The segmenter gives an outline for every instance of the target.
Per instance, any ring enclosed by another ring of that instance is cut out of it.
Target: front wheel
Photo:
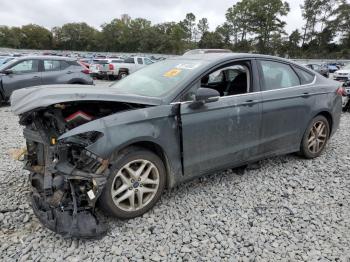
[[[166,177],[164,165],[161,159],[156,155],[150,151],[138,148],[133,148],[121,154],[121,155],[111,167],[111,173],[108,179],[104,190],[101,195],[99,203],[102,209],[103,209],[113,216],[123,219],[132,218],[139,216],[151,209],[159,199],[165,187],[165,183]]]
[[[306,158],[311,159],[319,156],[324,150],[329,138],[330,132],[329,122],[325,117],[320,115],[314,118],[311,122],[304,135],[302,140],[300,154]]]

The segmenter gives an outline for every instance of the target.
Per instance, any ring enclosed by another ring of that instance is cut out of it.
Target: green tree
[[[198,44],[199,47],[202,48],[222,48],[224,47],[223,43],[223,39],[221,35],[217,32],[208,32],[208,31],[204,33],[201,39]]]
[[[250,0],[250,14],[254,19],[251,20],[251,30],[254,35],[256,35],[257,49],[259,53],[271,53],[273,52],[271,40],[271,36],[278,34],[278,35],[285,34],[284,28],[286,24],[285,22],[281,20],[282,17],[287,15],[289,11],[289,4],[280,0]]]
[[[243,41],[247,40],[247,37],[250,32],[251,34],[251,30],[250,26],[252,22],[252,19],[254,19],[251,14],[252,1],[250,0],[243,0],[238,2],[227,10],[226,15],[227,24],[231,26],[234,39],[234,43],[237,45],[238,41]]]
[[[0,45],[1,47],[20,48],[21,46],[21,38],[20,40],[21,34],[21,29],[17,27],[0,26]]]
[[[52,33],[47,29],[38,25],[33,24],[29,24],[29,25],[22,26],[21,31],[21,38],[20,36],[21,47],[25,48],[34,49],[51,49],[52,47]]]
[[[231,25],[229,23],[225,22],[225,23],[221,25],[216,28],[216,32],[220,35],[223,40],[223,41],[225,48],[231,48],[231,36],[233,33],[233,29]]]
[[[209,30],[209,26],[207,18],[203,18],[199,20],[197,25],[199,33],[202,35]]]
[[[182,26],[187,34],[188,38],[188,42],[191,42],[193,39],[193,32],[195,25],[196,18],[194,14],[192,13],[188,13],[182,23],[180,23],[180,26]]]
[[[300,54],[300,47],[299,45],[302,39],[302,36],[298,29],[295,29],[289,36],[289,38],[287,44],[288,53],[289,57],[294,58],[298,57]]]
[[[69,23],[64,25],[61,27],[55,27],[52,31],[54,39],[55,47],[60,49],[90,51],[94,50],[99,49],[99,36],[100,32],[85,23]]]

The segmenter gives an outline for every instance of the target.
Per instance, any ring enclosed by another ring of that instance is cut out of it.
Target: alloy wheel
[[[135,211],[141,209],[149,204],[155,196],[158,190],[160,179],[159,172],[156,166],[150,161],[143,159],[137,159],[126,164],[121,168],[120,168],[112,183],[111,194],[114,204],[123,211]]]
[[[328,130],[325,123],[322,121],[319,121],[315,122],[310,131],[308,138],[308,148],[311,153],[316,154],[320,152],[322,150],[326,143],[328,136]]]

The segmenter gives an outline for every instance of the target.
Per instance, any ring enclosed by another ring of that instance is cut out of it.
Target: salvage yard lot
[[[324,154],[320,157],[313,160],[305,160],[293,155],[272,158],[262,161],[260,168],[247,170],[241,169],[229,170],[190,182],[165,193],[154,209],[138,218],[125,221],[109,219],[110,230],[107,236],[100,240],[91,241],[65,239],[43,227],[33,214],[26,197],[29,192],[27,184],[27,173],[22,170],[22,164],[11,159],[8,153],[9,149],[22,147],[24,143],[17,117],[12,114],[9,106],[2,106],[0,113],[0,260],[5,261],[29,260],[38,261],[80,261],[84,259],[99,261],[167,260],[174,261],[203,259],[217,261],[224,258],[251,259],[270,261],[287,260],[307,261],[321,259],[325,261],[343,260],[350,259],[350,147],[349,139],[350,113],[343,113],[340,128],[330,141]]]

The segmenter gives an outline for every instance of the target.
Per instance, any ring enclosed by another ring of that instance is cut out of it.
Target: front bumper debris
[[[31,202],[34,213],[42,224],[49,229],[65,237],[88,238],[101,238],[106,234],[107,228],[106,223],[97,218],[96,213],[92,210],[79,210],[78,208],[76,199],[73,196],[73,209],[69,209],[65,210],[60,207],[51,207],[40,194],[36,192],[33,192],[31,198]],[[74,195],[74,190],[72,190],[70,194]]]
[[[42,224],[51,230],[65,237],[88,238],[99,238],[106,234],[107,230],[107,223],[101,218],[97,216],[95,205],[106,183],[109,172],[109,162],[87,151],[82,146],[60,143],[50,144],[50,139],[44,139],[37,131],[25,129],[24,134],[27,141],[27,151],[25,154],[25,167],[30,173],[30,185],[32,189],[31,200],[32,206],[34,213]]]

